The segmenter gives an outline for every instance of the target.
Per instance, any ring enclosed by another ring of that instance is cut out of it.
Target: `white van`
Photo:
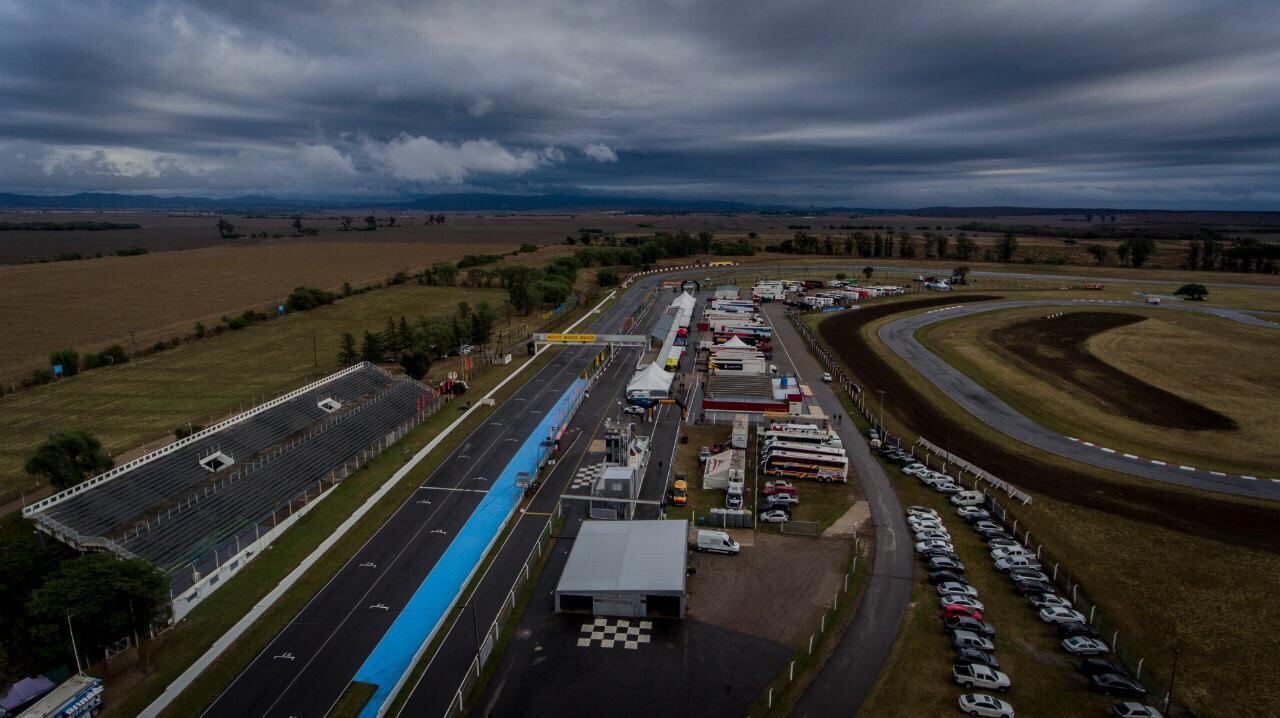
[[[955,506],[959,507],[972,506],[979,506],[984,503],[983,494],[978,491],[962,491],[955,494],[950,498],[950,502]]]
[[[708,530],[697,530],[696,547],[697,551],[723,553],[732,555],[740,552],[740,545],[724,531]]]

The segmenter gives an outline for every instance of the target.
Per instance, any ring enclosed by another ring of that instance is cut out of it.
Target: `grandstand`
[[[423,413],[437,392],[414,381],[395,378],[367,362],[338,373],[126,465],[83,490],[69,490],[41,502],[30,515],[40,529],[81,550],[103,549],[152,562],[170,575],[174,594],[180,593],[259,536],[260,527],[274,528],[278,515],[289,516],[299,500],[319,493],[347,475],[344,467],[376,446],[384,447],[402,434],[407,421]]]

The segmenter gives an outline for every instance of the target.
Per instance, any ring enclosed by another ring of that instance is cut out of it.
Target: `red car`
[[[959,605],[948,605],[943,608],[942,613],[942,619],[957,617],[967,617],[982,621],[983,616],[982,612],[967,606]]]
[[[776,494],[785,494],[796,495],[798,492],[794,486],[786,483],[769,483],[762,489],[762,493],[766,496]]]

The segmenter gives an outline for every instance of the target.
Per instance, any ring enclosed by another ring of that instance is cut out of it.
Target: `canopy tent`
[[[672,306],[681,308],[687,310],[691,310],[697,306],[697,300],[687,292],[684,292],[672,302]]]
[[[740,482],[744,480],[745,451],[733,448],[710,456],[704,465],[703,482],[703,489],[726,489],[730,482]]]
[[[55,685],[52,681],[43,676],[24,678],[11,686],[6,694],[0,698],[0,708],[7,712],[14,712],[20,707],[29,703],[53,690]]]
[[[753,348],[746,343],[739,337],[735,335],[728,340],[719,345],[718,348],[734,349],[737,348]]]
[[[635,374],[627,386],[626,395],[630,398],[664,398],[668,395],[675,375],[666,371],[656,362],[651,362],[646,367]]]

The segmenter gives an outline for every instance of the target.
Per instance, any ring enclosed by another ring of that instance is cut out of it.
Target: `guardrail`
[[[935,445],[924,438],[920,436],[912,447],[914,455],[914,446],[920,446],[941,459],[947,465],[954,465],[960,467],[962,476],[965,471],[973,475],[975,479],[984,481],[1006,493],[1008,497],[1020,500],[1024,506],[1033,502],[1032,497],[1005,481],[994,476],[965,460]]]
[[[52,495],[23,508],[22,513],[24,517],[29,517],[96,487],[115,479],[133,469],[166,455],[264,411],[369,365],[369,362],[361,362],[352,366],[257,406],[163,447],[157,450],[86,480],[70,488]]]

